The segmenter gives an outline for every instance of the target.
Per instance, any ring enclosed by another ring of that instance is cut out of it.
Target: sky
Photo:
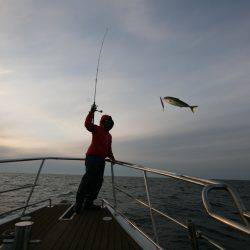
[[[117,160],[143,164],[149,167],[208,178],[250,179],[250,95],[250,2],[242,0],[234,1],[210,1],[126,0],[87,1],[81,0],[38,0],[34,1],[26,0],[0,0],[0,159],[41,156],[58,156],[83,157],[91,139],[91,135],[82,125],[93,101],[94,83],[99,49],[105,29],[110,28],[104,44],[98,79],[97,103],[104,113],[112,115],[115,125],[112,131],[113,141],[113,151]],[[166,110],[162,113],[159,96],[174,96],[192,105],[199,105],[194,116],[190,110],[167,105]],[[66,164],[62,164],[60,169],[68,173],[78,173]],[[129,170],[124,170],[124,174],[130,175]],[[101,117],[98,113],[96,121]]]

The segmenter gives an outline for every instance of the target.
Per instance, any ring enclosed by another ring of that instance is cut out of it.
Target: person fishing
[[[75,211],[78,215],[81,212],[82,208],[86,210],[93,210],[100,209],[100,207],[94,204],[94,201],[97,197],[102,185],[103,181],[103,177],[105,165],[105,158],[108,157],[112,161],[116,161],[112,152],[112,137],[109,131],[113,128],[114,124],[112,117],[108,115],[103,115],[100,120],[100,126],[94,124],[94,114],[97,110],[97,105],[96,107],[95,102],[91,107],[90,111],[86,118],[85,122],[85,126],[88,131],[92,133],[92,141],[86,153],[85,165],[86,167],[86,172],[83,177],[77,191],[75,207]]]
[[[103,47],[104,41],[108,32],[108,28],[106,28],[102,41],[98,57],[94,89],[94,93],[93,104],[86,118],[85,122],[85,126],[88,131],[92,133],[92,141],[86,153],[85,163],[86,171],[82,179],[77,191],[75,204],[74,209],[78,215],[81,211],[82,207],[85,209],[100,209],[100,206],[95,205],[94,201],[97,197],[102,185],[105,165],[105,158],[108,157],[111,161],[115,161],[112,151],[112,137],[109,132],[114,125],[114,123],[111,116],[105,115],[101,116],[100,124],[99,126],[94,124],[94,115],[97,110],[96,99],[98,77],[101,55]]]

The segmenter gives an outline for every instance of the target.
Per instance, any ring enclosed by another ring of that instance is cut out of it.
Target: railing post
[[[198,245],[197,237],[196,235],[196,231],[194,223],[190,220],[188,220],[188,229],[189,237],[192,247],[193,250],[199,250]]]
[[[159,245],[159,241],[157,232],[155,222],[153,215],[151,204],[150,195],[148,185],[147,178],[147,174],[145,170],[143,171],[144,173],[144,178],[145,186],[147,197],[148,203],[150,214],[153,230],[154,234],[154,238],[155,242]]]
[[[21,216],[23,216],[25,214],[27,206],[28,206],[30,200],[33,193],[34,189],[37,184],[38,179],[40,175],[40,173],[44,164],[45,160],[46,159],[43,159],[37,173],[35,180],[33,184],[30,192],[28,197],[26,201],[26,203]]]
[[[114,164],[115,163],[111,162],[111,171],[112,185],[113,194],[114,204],[115,211],[117,207],[116,193],[115,190],[114,175],[114,171],[113,168]]]

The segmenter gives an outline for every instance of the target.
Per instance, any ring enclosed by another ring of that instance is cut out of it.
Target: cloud
[[[1,69],[0,67],[0,77],[2,75],[6,75],[12,73],[12,71],[7,69]]]
[[[250,145],[249,140],[250,134],[250,130],[248,125],[250,121],[246,113],[240,113],[242,114],[228,115],[205,121],[206,127],[202,123],[192,129],[182,130],[169,133],[168,131],[143,136],[123,138],[118,138],[114,139],[114,151],[121,160],[144,164],[151,167],[158,168],[191,175],[197,175],[208,178],[248,178],[250,172],[248,167],[250,158],[249,155]]]
[[[14,158],[18,155],[18,150],[15,149],[17,148],[2,146],[0,146],[0,155],[1,159]]]
[[[133,35],[147,40],[151,42],[158,42],[163,41],[167,38],[168,32],[166,23],[159,20],[155,20],[153,10],[155,9],[151,6],[150,2],[142,0],[137,0],[121,1],[123,0],[115,1],[111,0],[110,3],[112,10],[114,7],[114,12],[116,19],[120,21],[121,26],[128,32]]]
[[[6,95],[6,92],[4,90],[0,90],[0,96],[2,96]]]
[[[114,117],[115,125],[113,131],[114,151],[122,160],[142,161],[163,168],[170,168],[188,173],[209,173],[209,169],[213,167],[213,174],[220,173],[229,164],[231,170],[239,161],[242,171],[245,170],[247,160],[246,151],[250,148],[247,140],[250,136],[247,126],[250,122],[249,117],[249,36],[248,28],[249,18],[245,4],[236,3],[216,6],[208,4],[183,4],[161,1],[156,3],[138,0],[134,1],[109,0],[104,2],[90,1],[39,1],[35,3],[29,0],[22,1],[2,2],[0,10],[0,52],[1,56],[0,75],[0,115],[7,125],[1,127],[0,142],[3,154],[13,151],[13,155],[48,154],[82,154],[91,140],[91,135],[83,127],[83,120],[92,102],[95,72],[100,41],[105,27],[110,25],[110,32],[105,42],[100,71],[97,94],[97,102],[100,108]],[[159,95],[175,96],[199,107],[195,116],[188,110],[168,105],[165,112],[161,112]],[[96,121],[101,117],[98,113]]]

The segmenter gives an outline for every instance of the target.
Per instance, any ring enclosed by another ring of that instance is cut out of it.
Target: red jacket
[[[93,122],[93,114],[91,111],[87,116],[85,121],[85,125],[86,129],[92,133],[92,141],[86,153],[86,155],[93,155],[102,157],[104,159],[107,157],[114,159],[111,146],[112,142],[112,137],[110,133],[102,126],[102,122],[107,117],[103,115],[100,121],[100,126],[94,125]]]

